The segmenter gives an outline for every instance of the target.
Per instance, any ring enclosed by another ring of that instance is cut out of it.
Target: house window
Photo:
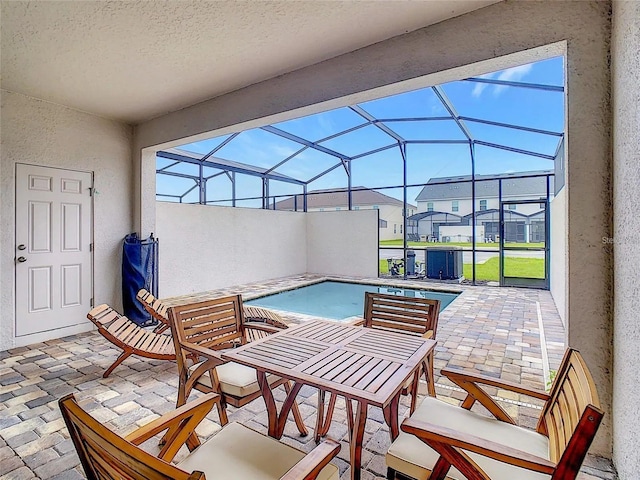
[[[324,208],[320,208],[319,211],[322,211],[320,212],[324,211]]]
[[[404,233],[403,232],[403,225],[400,225],[400,234]]]
[[[341,210],[341,207],[335,207],[337,208],[334,210],[339,211]]]
[[[546,208],[546,201],[545,197],[540,197],[541,203],[540,201],[539,208],[543,209]]]
[[[480,200],[480,205],[479,210],[482,211],[487,210],[487,200]]]
[[[354,210],[358,210],[361,208],[359,206],[355,206],[354,209]]]
[[[453,200],[452,203],[452,212],[458,212],[459,210],[459,201],[457,200]]]
[[[508,209],[514,211],[516,210],[516,204],[508,204]]]
[[[374,205],[373,208],[374,210],[378,210],[379,208],[379,206],[378,205]]]
[[[379,227],[382,228],[387,228],[387,221],[385,220],[380,219],[379,222]]]
[[[434,210],[434,206],[433,202],[428,202],[427,205],[427,211],[429,212],[433,212]]]
[[[397,228],[397,224],[394,224],[394,234],[398,233],[397,232],[396,230]]]

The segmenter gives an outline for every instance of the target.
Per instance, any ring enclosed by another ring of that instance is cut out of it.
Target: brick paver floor
[[[74,393],[84,407],[95,417],[122,435],[174,409],[178,382],[175,363],[130,357],[105,380],[101,375],[121,352],[96,332],[91,332],[0,352],[0,479],[66,479],[85,478],[58,409],[57,400],[68,393]],[[564,348],[564,329],[549,292],[538,290],[434,284],[415,282],[401,282],[403,286],[463,291],[441,314],[437,333],[436,382],[438,397],[453,403],[459,402],[465,395],[437,373],[446,366],[476,369],[489,375],[543,390],[550,372],[557,368]],[[380,409],[371,408],[366,427],[363,455],[363,479],[382,479],[386,473],[384,455],[391,441]],[[250,298],[321,280],[320,276],[302,275],[171,299],[174,303],[189,298],[205,298],[231,292]],[[520,424],[533,427],[540,412],[540,402],[508,392],[493,390],[492,393],[509,413],[517,417]],[[237,421],[265,433],[267,417],[263,401],[258,399],[241,409],[229,408],[229,421]],[[335,462],[340,468],[342,478],[348,478],[348,445],[345,440],[347,431],[344,405],[339,400],[329,435],[342,441],[343,448]],[[617,478],[609,460],[590,456],[582,467],[581,480]],[[302,414],[310,430],[314,429],[317,395],[316,389],[304,386],[298,397]],[[292,421],[288,423],[282,441],[308,451],[315,445],[311,435],[305,438],[300,437]],[[219,431],[215,408],[197,430],[204,440]],[[352,279],[369,283],[398,284],[398,280]],[[286,320],[294,323],[304,321],[304,315],[284,314]],[[408,403],[404,397],[400,411],[401,416],[407,415]],[[152,451],[155,445],[146,445]]]

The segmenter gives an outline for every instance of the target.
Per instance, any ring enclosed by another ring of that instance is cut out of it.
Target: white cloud
[[[483,83],[476,83],[472,91],[472,96],[476,98],[480,97],[482,93],[489,84]],[[481,75],[477,78],[492,78],[495,73],[490,73],[488,74]]]
[[[505,81],[519,81],[529,73],[533,69],[533,64],[527,64],[521,66],[510,68],[503,71],[498,75],[497,79]],[[495,97],[501,94],[507,87],[503,85],[499,85],[494,88],[493,93]]]
[[[479,76],[479,78],[494,78],[498,80],[509,81],[519,81],[529,73],[533,69],[533,64],[529,64],[507,69],[500,72],[491,73]],[[471,93],[474,98],[479,98],[485,89],[492,85],[485,83],[476,83]],[[496,96],[500,95],[507,87],[503,85],[497,85],[493,87],[493,95]]]

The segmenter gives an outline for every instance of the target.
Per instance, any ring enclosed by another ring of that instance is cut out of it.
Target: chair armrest
[[[341,448],[340,443],[328,438],[317,446],[301,460],[297,463],[287,472],[282,476],[280,480],[314,480],[323,468],[337,455]]]
[[[195,434],[195,429],[211,410],[216,403],[220,402],[220,394],[209,393],[198,399],[188,403],[168,413],[137,429],[124,438],[135,445],[139,445],[165,430],[169,430],[164,438],[165,443],[157,456],[170,463],[178,451],[187,442],[191,451],[198,446],[199,442]]]
[[[214,350],[193,343],[187,342],[180,342],[180,346],[184,349],[191,353],[201,356],[205,357],[208,359],[213,360],[219,362],[218,364],[223,364],[228,362],[223,359],[220,353]]]
[[[458,384],[457,380],[461,380],[465,382],[470,382],[483,384],[526,395],[546,401],[551,397],[545,392],[524,387],[516,383],[498,379],[474,372],[465,370],[445,368],[441,370],[441,374],[452,380],[454,383]],[[462,389],[466,387],[460,385]]]
[[[248,330],[255,330],[268,333],[269,334],[277,333],[283,330],[282,329],[265,323],[261,323],[252,321],[248,321],[244,323],[244,328]]]
[[[467,450],[505,463],[550,475],[554,473],[556,466],[553,462],[521,450],[469,434],[414,419],[408,418],[403,421],[400,428],[405,432],[414,435],[438,452],[438,443]]]
[[[428,330],[428,331],[423,334],[422,333],[422,338],[425,339],[431,339],[434,335],[434,331],[432,330]]]

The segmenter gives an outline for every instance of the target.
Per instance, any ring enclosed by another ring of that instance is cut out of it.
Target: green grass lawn
[[[408,242],[408,247],[418,247],[441,246],[458,246],[471,248],[472,244],[469,242],[449,242],[445,243],[441,242],[413,242],[412,241]],[[403,240],[385,240],[380,242],[380,247],[382,248],[392,246],[403,247]],[[544,243],[540,242],[535,243],[508,243],[507,246],[520,247],[538,247],[536,248],[544,247]],[[499,245],[498,243],[476,243],[476,248],[486,248],[488,247],[498,249]]]
[[[505,259],[505,274],[509,276],[531,278],[544,278],[544,259],[509,257]],[[476,280],[489,281],[499,281],[499,258],[495,257],[490,259],[484,263],[476,265]],[[466,262],[463,267],[463,274],[465,279],[472,280],[472,264]],[[379,263],[380,267],[380,274],[387,275],[389,272],[387,260],[382,259]],[[401,268],[401,274],[404,269]]]

